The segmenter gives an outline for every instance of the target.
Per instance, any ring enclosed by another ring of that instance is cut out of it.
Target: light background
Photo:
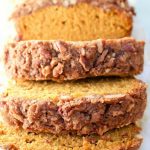
[[[137,38],[137,39],[141,39],[146,41],[145,56],[145,63],[144,72],[143,74],[139,76],[139,78],[145,81],[150,88],[150,1],[150,0],[130,0],[131,4],[134,5],[137,14],[135,18],[134,29],[134,31],[133,36]],[[8,4],[10,3],[7,3],[11,0],[0,0],[0,53],[2,49],[2,44],[5,38],[5,35],[10,32],[10,30],[6,25],[6,16],[10,15],[6,12],[9,12],[11,8]],[[142,134],[144,137],[144,141],[142,145],[141,150],[150,150],[150,101],[150,89],[149,87],[148,90],[148,105],[146,110],[145,115],[142,121],[143,130]],[[0,65],[0,72],[2,67]],[[0,82],[3,80],[1,77]]]

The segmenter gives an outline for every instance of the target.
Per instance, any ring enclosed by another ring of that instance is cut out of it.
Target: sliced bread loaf
[[[140,129],[140,128],[134,125],[132,125],[122,128],[113,130],[106,133],[102,136],[94,135],[84,136],[66,135],[62,135],[58,136],[49,134],[38,134],[27,132],[20,130],[16,130],[13,128],[9,128],[2,124],[0,124],[0,149],[3,150],[109,150],[113,149],[118,150],[138,150],[141,144],[142,140],[142,138],[138,136]]]
[[[49,132],[54,134],[71,133],[84,134],[88,134],[97,133],[101,135],[105,132],[109,130],[114,128],[118,128],[129,124],[136,121],[142,117],[145,109],[146,103],[146,87],[144,83],[140,81],[133,78],[108,78],[100,79],[91,79],[81,80],[74,82],[57,83],[55,82],[26,82],[22,82],[10,83],[8,87],[5,92],[1,94],[0,101],[0,111],[4,120],[12,126],[24,128],[26,130],[40,132]]]
[[[20,1],[16,1],[16,5],[11,17],[15,25],[15,29],[17,33],[18,40],[55,40],[59,39],[64,40],[71,40],[75,41],[82,40],[91,40],[101,38],[118,38],[128,36],[131,34],[132,26],[132,17],[134,13],[133,8],[131,8],[126,0],[22,0]]]
[[[135,75],[141,73],[143,69],[143,65],[144,41],[137,41],[132,38],[121,38],[123,39],[99,40],[83,42],[76,42],[54,41],[28,41],[14,42],[6,46],[4,54],[4,60],[6,71],[10,76],[16,79],[29,80],[53,80],[57,81],[70,80],[74,80],[82,78],[98,76],[126,76]]]

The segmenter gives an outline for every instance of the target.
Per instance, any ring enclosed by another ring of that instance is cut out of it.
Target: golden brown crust
[[[33,12],[38,10],[39,9],[49,6],[55,5],[67,7],[73,5],[75,5],[79,3],[87,3],[94,6],[100,7],[107,11],[110,9],[115,9],[119,11],[123,11],[128,13],[129,15],[133,15],[134,13],[134,11],[132,7],[130,7],[127,0],[94,0],[35,0],[21,0],[23,1],[18,2],[20,1],[15,2],[15,8],[11,16],[11,18],[15,18],[20,17],[24,15],[31,14]]]

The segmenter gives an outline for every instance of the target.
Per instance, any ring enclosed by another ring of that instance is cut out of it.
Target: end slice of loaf
[[[42,0],[38,1],[28,0],[24,0],[20,1],[17,1],[16,6],[13,12],[11,17],[13,20],[15,29],[17,33],[17,40],[55,40],[59,39],[64,40],[71,40],[75,41],[84,40],[91,40],[101,38],[119,38],[123,37],[130,36],[132,28],[133,16],[134,12],[132,7],[130,7],[127,0],[84,0],[72,0],[74,1],[66,0]]]
[[[6,46],[4,54],[4,60],[6,71],[10,76],[16,79],[29,80],[52,80],[59,81],[70,80],[74,80],[82,78],[98,76],[126,76],[135,75],[141,73],[143,69],[143,65],[144,41],[137,41],[132,38],[121,38],[123,39],[103,40],[101,39],[93,41],[81,42],[54,41],[28,41],[14,42]]]
[[[57,150],[86,150],[108,150],[112,149],[119,150],[138,150],[141,144],[142,140],[143,139],[139,136],[138,136],[140,129],[140,128],[134,125],[132,125],[122,128],[113,130],[106,133],[102,136],[94,135],[85,136],[69,135],[62,135],[58,136],[49,134],[37,134],[29,132],[26,132],[22,130],[16,130],[13,128],[9,128],[2,124],[0,124],[0,148],[4,150]]]
[[[82,134],[84,135],[89,134],[96,133],[101,135],[107,131],[114,128],[118,128],[127,125],[140,119],[143,115],[145,109],[146,103],[146,87],[144,83],[140,81],[133,78],[108,78],[100,79],[95,79],[80,80],[75,82],[55,83],[57,82],[18,82],[14,84],[10,83],[8,87],[5,92],[1,94],[0,101],[0,111],[5,122],[12,126],[23,128],[26,130],[40,132],[49,132],[54,134],[73,133]]]

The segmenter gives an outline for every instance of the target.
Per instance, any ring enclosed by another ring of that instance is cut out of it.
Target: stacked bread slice
[[[26,132],[20,129],[16,130],[15,129],[11,127],[7,127],[2,124],[0,124],[0,129],[1,133],[0,138],[0,142],[4,144],[0,147],[3,150],[44,150],[42,149],[49,150],[79,150],[109,150],[113,148],[117,150],[137,150],[140,146],[142,141],[142,137],[136,135],[140,133],[140,128],[132,124],[132,125],[110,131],[105,134],[101,136],[95,135],[89,135],[83,136],[66,134],[60,135],[59,136],[46,133],[36,133]]]
[[[69,41],[91,40],[101,38],[119,38],[131,35],[132,23],[134,12],[133,8],[129,6],[127,0],[35,0],[13,0],[17,3],[11,16],[11,18],[14,22],[15,28],[17,31],[16,39],[21,40],[42,40],[40,39],[49,40],[56,40],[61,39]]]
[[[144,42],[129,37],[132,29],[132,19],[134,11],[125,0],[50,0],[25,0],[21,2],[16,2],[17,6],[12,14],[11,19],[14,23],[17,36],[12,41],[7,43],[4,52],[4,64],[6,72],[11,79],[7,87],[0,96],[0,113],[3,121],[0,124],[0,145],[2,149],[12,150],[66,150],[70,149],[81,150],[109,150],[113,148],[116,150],[136,150],[141,146],[142,138],[138,135],[141,129],[135,123],[142,118],[146,105],[146,84],[132,76],[139,74],[143,71],[144,55]]]

